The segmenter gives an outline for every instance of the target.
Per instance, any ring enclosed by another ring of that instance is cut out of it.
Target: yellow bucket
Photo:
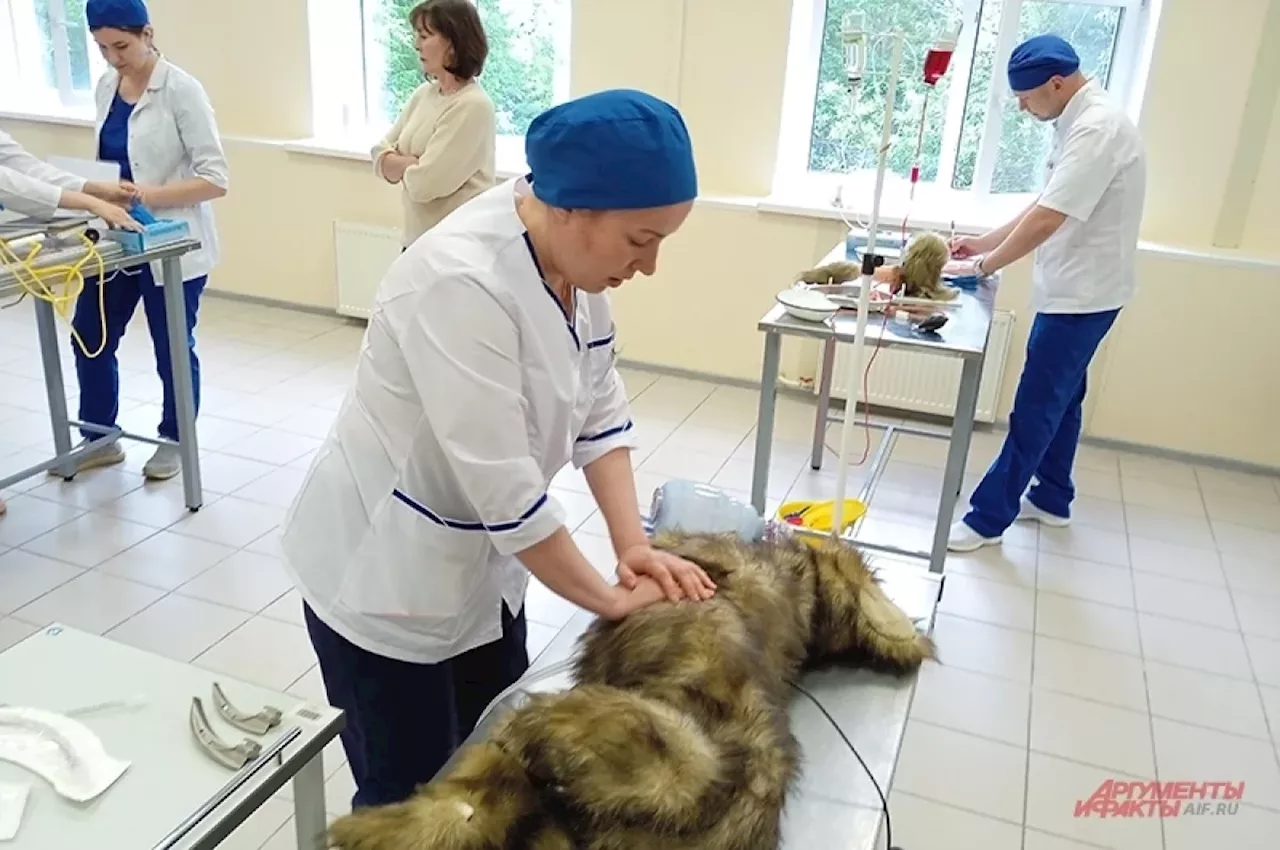
[[[777,518],[780,522],[828,534],[832,531],[835,514],[835,500],[823,501],[793,501],[781,505],[777,513]],[[866,505],[855,499],[845,499],[844,504],[841,535],[866,513]],[[811,546],[818,546],[821,540],[805,536],[801,538]]]

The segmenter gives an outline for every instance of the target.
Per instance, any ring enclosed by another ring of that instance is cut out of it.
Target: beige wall
[[[1265,320],[1280,314],[1280,119],[1242,122],[1268,0],[1165,0],[1141,121],[1149,144],[1151,189],[1142,237],[1190,256],[1147,250],[1140,260],[1141,293],[1113,332],[1095,366],[1087,430],[1094,436],[1280,467],[1280,382],[1274,372],[1280,346]],[[716,199],[697,208],[685,228],[665,247],[657,277],[637,280],[616,295],[621,344],[628,359],[749,380],[757,379],[762,345],[754,323],[796,271],[818,260],[842,235],[839,221],[758,212],[747,200],[769,193],[776,154],[791,0],[753,0],[747,15],[741,0],[656,0],[646,3],[576,0],[571,75],[575,94],[615,86],[640,87],[679,103],[693,132],[703,193]],[[197,75],[211,92],[227,142],[232,190],[217,208],[225,259],[211,280],[214,288],[324,307],[335,305],[332,227],[336,219],[394,226],[399,215],[395,191],[373,178],[367,163],[284,151],[281,142],[309,135],[310,95],[306,0],[223,0],[216,15],[184,0],[153,0],[160,42],[171,58]],[[1266,132],[1267,143],[1237,250],[1228,257],[1272,260],[1252,265],[1205,259],[1224,202],[1224,187],[1242,132]],[[1028,325],[1029,272],[1024,262],[1007,271],[998,304],[1016,312],[1015,336],[1003,387],[1001,416],[1010,408]],[[38,153],[86,154],[92,150],[91,132],[81,128],[8,121],[2,125]],[[790,377],[813,373],[813,351],[788,344],[783,364]]]

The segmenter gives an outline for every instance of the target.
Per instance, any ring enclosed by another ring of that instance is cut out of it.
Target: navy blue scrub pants
[[[118,272],[106,281],[102,304],[106,319],[107,342],[98,357],[86,357],[79,344],[72,340],[80,392],[78,417],[80,421],[105,427],[114,427],[119,410],[119,373],[117,355],[119,344],[140,300],[143,304],[156,359],[156,368],[163,385],[163,409],[158,431],[160,437],[176,441],[178,437],[175,395],[170,357],[170,345],[163,287],[156,285],[149,264],[138,269]],[[97,351],[102,344],[102,322],[99,304],[99,287],[104,285],[95,277],[86,279],[85,288],[78,298],[72,324],[89,353]],[[194,405],[198,413],[200,403],[200,376],[194,336],[199,300],[207,281],[206,275],[184,282],[187,335],[185,342],[189,352],[192,374]],[[82,430],[83,436],[91,440],[102,435]]]
[[[430,781],[474,729],[485,708],[528,669],[529,664],[526,647],[527,627],[523,606],[518,616],[512,616],[504,604],[501,638],[438,664],[417,664],[383,657],[358,648],[327,627],[304,603],[304,616],[330,703],[346,712],[346,726],[341,736],[356,787],[351,807],[378,806],[404,801],[421,785]]]
[[[971,497],[971,509],[963,521],[979,535],[990,538],[998,537],[1017,519],[1023,494],[1042,511],[1068,518],[1075,493],[1071,475],[1080,434],[1088,365],[1118,314],[1118,310],[1084,314],[1036,314],[1029,336],[1024,367],[1010,414],[1009,433],[997,458]],[[1033,475],[1038,482],[1028,493]]]

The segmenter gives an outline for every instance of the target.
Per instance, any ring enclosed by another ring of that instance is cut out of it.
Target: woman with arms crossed
[[[495,185],[495,116],[492,102],[475,78],[481,73],[488,53],[487,39],[475,5],[469,0],[426,0],[410,12],[416,47],[424,72],[432,79],[416,90],[386,137],[372,150],[375,172],[388,182],[401,185],[403,212],[403,245],[407,247],[461,204]]]

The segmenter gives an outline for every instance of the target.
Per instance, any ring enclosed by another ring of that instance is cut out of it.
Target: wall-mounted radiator
[[[953,417],[962,364],[958,359],[894,347],[881,349],[876,355],[867,380],[867,390],[873,410],[885,408],[949,417]],[[994,423],[1011,335],[1013,315],[1010,311],[994,311],[988,351],[980,384],[976,416],[977,421]],[[852,382],[844,373],[846,346],[842,346],[837,355],[832,384],[832,398],[848,400]],[[863,393],[860,375],[853,392],[860,401]],[[870,357],[875,342],[868,340],[865,357]]]
[[[337,312],[341,315],[364,319],[369,317],[378,286],[390,265],[399,255],[401,248],[401,234],[397,229],[340,221],[334,223],[335,251],[335,264],[337,283]]]

